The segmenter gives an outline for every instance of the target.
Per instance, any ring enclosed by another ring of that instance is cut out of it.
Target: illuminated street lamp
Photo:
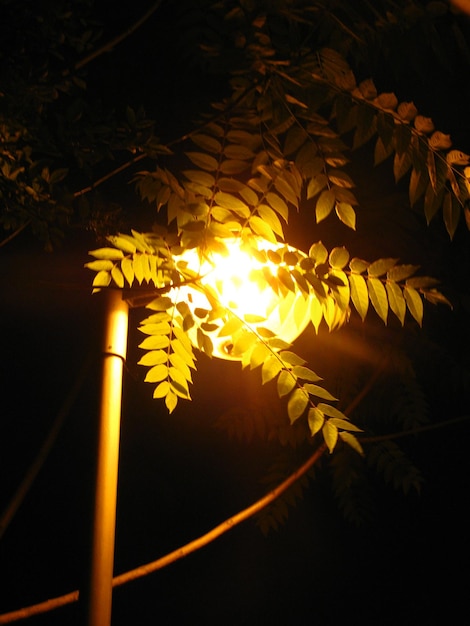
[[[211,308],[211,299],[242,322],[244,327],[242,332],[251,334],[261,328],[266,329],[275,336],[288,343],[292,342],[304,331],[310,320],[310,298],[298,289],[288,289],[277,277],[280,272],[288,273],[286,269],[289,263],[295,264],[307,255],[286,244],[275,244],[256,237],[250,245],[240,239],[223,240],[229,254],[214,253],[206,255],[201,259],[197,250],[189,248],[177,259],[199,275],[198,287],[190,283],[172,290],[170,296],[188,303],[195,319],[199,310],[205,311]],[[205,331],[211,338],[213,345],[213,356],[230,360],[242,360],[242,352],[236,350],[231,339],[220,333],[219,328],[212,331]],[[197,347],[197,327],[194,326],[186,331],[193,345]]]
[[[289,343],[302,333],[310,319],[309,298],[297,289],[290,289],[274,278],[287,271],[286,267],[306,255],[288,246],[256,240],[256,248],[244,246],[240,240],[224,240],[228,255],[210,254],[201,259],[195,249],[186,250],[176,261],[198,277],[197,283],[202,289],[190,283],[171,290],[169,294],[181,301],[186,301],[196,316],[198,309],[209,310],[214,301],[246,324],[243,332],[252,333],[262,328]],[[126,358],[128,322],[128,305],[119,289],[105,289],[106,305],[98,445],[90,574],[84,604],[88,626],[110,626],[111,619],[115,529],[123,366]],[[212,339],[214,347],[213,355],[222,359],[242,360],[242,353],[227,338],[214,332]],[[196,329],[187,331],[190,339],[197,348]]]

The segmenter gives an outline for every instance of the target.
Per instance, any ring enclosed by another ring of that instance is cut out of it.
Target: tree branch
[[[20,226],[7,237],[1,241],[0,242],[0,248],[4,246],[14,239],[17,236],[31,223],[31,219],[29,219]]]
[[[74,68],[77,70],[83,67],[93,60],[105,53],[110,51],[139,28],[159,7],[161,3],[161,0],[157,0],[142,17],[138,20],[128,29],[101,47],[91,53],[75,64]]]
[[[128,161],[112,171],[103,176],[91,185],[78,191],[73,194],[75,198],[79,197],[94,190],[98,186],[104,183],[108,180],[144,158],[148,155],[143,153],[139,155]]]
[[[7,528],[30,489],[46,460],[56,440],[64,422],[82,386],[89,368],[92,359],[90,354],[83,364],[73,385],[63,403],[52,425],[48,434],[37,455],[10,501],[0,516],[0,540]]]
[[[205,534],[170,553],[156,560],[117,576],[113,578],[113,588],[142,577],[163,568],[172,563],[203,547],[244,521],[248,519],[272,502],[288,489],[293,483],[310,469],[320,458],[326,450],[326,445],[322,444],[317,449],[307,460],[304,464],[277,487],[258,501],[223,522]],[[7,624],[24,619],[62,607],[75,602],[79,599],[79,591],[74,591],[65,595],[8,613],[0,615],[0,624]]]

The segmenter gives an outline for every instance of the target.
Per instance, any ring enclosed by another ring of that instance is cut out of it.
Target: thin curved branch
[[[439,422],[435,424],[431,424],[404,431],[400,431],[388,434],[382,435],[364,437],[360,439],[361,443],[373,443],[382,441],[393,440],[413,435],[421,434],[427,432],[460,423],[470,420],[470,415],[465,415],[442,422]]]
[[[101,55],[110,51],[133,33],[149,19],[154,12],[158,9],[161,4],[162,0],[157,0],[142,17],[137,20],[133,25],[124,32],[117,36],[101,47],[91,53],[76,63],[74,67],[76,70],[80,69]]]
[[[317,449],[307,460],[304,464],[277,487],[262,498],[253,504],[229,518],[205,534],[161,558],[117,576],[113,578],[113,588],[147,575],[155,571],[159,570],[201,548],[242,522],[250,518],[276,499],[284,492],[299,478],[304,474],[319,460],[326,450],[326,445],[322,444]],[[8,613],[0,615],[0,624],[8,624],[50,611],[76,602],[79,598],[79,591],[74,591],[62,596]]]
[[[92,358],[90,354],[83,364],[79,372],[52,425],[50,430],[37,455],[10,501],[0,516],[0,539],[1,539],[11,521],[25,498],[53,447],[65,420],[80,391],[91,363]]]
[[[7,237],[1,241],[0,242],[0,248],[4,246],[14,239],[15,238],[31,223],[31,219],[29,219],[14,231]]]
[[[143,159],[149,155],[143,153],[126,162],[117,168],[103,176],[91,185],[78,191],[74,193],[74,197],[76,198],[86,194],[94,190],[98,186],[104,183],[116,175],[127,169],[127,168]]]
[[[251,517],[270,504],[286,491],[318,461],[327,449],[323,442],[304,463],[303,465],[285,479],[280,485],[256,502],[215,527],[207,533],[157,560],[134,569],[113,578],[113,588],[142,577],[174,562],[203,547],[240,523]],[[8,624],[56,609],[78,601],[80,592],[76,590],[62,596],[0,615],[0,624]],[[345,410],[345,414],[350,413],[372,388],[385,366],[385,361],[371,376],[360,392]]]

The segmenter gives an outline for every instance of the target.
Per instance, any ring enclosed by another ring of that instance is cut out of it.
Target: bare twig
[[[0,242],[0,248],[4,246],[14,239],[17,236],[31,223],[31,219],[29,219],[14,231],[7,237],[1,241]]]
[[[326,450],[326,445],[322,444],[317,449],[307,460],[304,464],[277,487],[255,503],[226,520],[205,534],[161,558],[122,574],[113,578],[113,588],[147,575],[155,571],[159,570],[201,548],[242,522],[253,516],[277,498],[314,465]],[[79,591],[74,591],[65,595],[8,613],[0,615],[0,624],[7,624],[50,611],[76,602],[79,598]]]
[[[148,154],[142,153],[123,164],[117,168],[108,173],[93,183],[93,184],[74,193],[75,198],[79,197],[94,190],[98,186],[104,183],[116,175],[120,173],[132,165],[145,158]]]
[[[32,464],[25,475],[18,488],[0,517],[0,540],[27,494],[45,462],[55,442],[65,420],[81,388],[90,365],[91,359],[91,355],[89,355],[82,367],[60,409],[45,440]]]
[[[74,65],[75,69],[80,69],[98,57],[105,53],[110,51],[125,39],[135,32],[144,22],[148,20],[151,16],[159,7],[162,0],[157,0],[142,17],[137,20],[133,25],[124,32],[114,38],[107,43],[79,61]]]

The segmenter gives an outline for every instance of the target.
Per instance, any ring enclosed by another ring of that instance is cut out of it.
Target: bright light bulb
[[[240,239],[222,240],[228,251],[228,255],[212,253],[206,258],[200,259],[198,252],[193,249],[186,250],[178,259],[199,276],[198,284],[211,291],[209,297],[202,291],[191,285],[184,285],[175,290],[173,297],[188,304],[195,320],[200,310],[211,310],[210,297],[227,311],[229,319],[236,319],[243,322],[243,332],[250,333],[250,329],[256,332],[258,328],[266,329],[287,343],[291,343],[303,332],[310,320],[309,297],[298,290],[294,292],[282,287],[278,293],[271,287],[266,276],[276,277],[279,268],[286,265],[282,260],[282,252],[294,252],[301,257],[306,255],[285,244],[274,244],[258,238],[252,243],[261,254],[253,255]],[[213,355],[223,359],[242,360],[242,354],[234,350],[231,337],[219,335],[220,329],[203,330],[209,335],[213,344]],[[197,327],[188,329],[188,335],[192,343],[197,347]],[[269,259],[269,253],[277,254],[276,263]]]

